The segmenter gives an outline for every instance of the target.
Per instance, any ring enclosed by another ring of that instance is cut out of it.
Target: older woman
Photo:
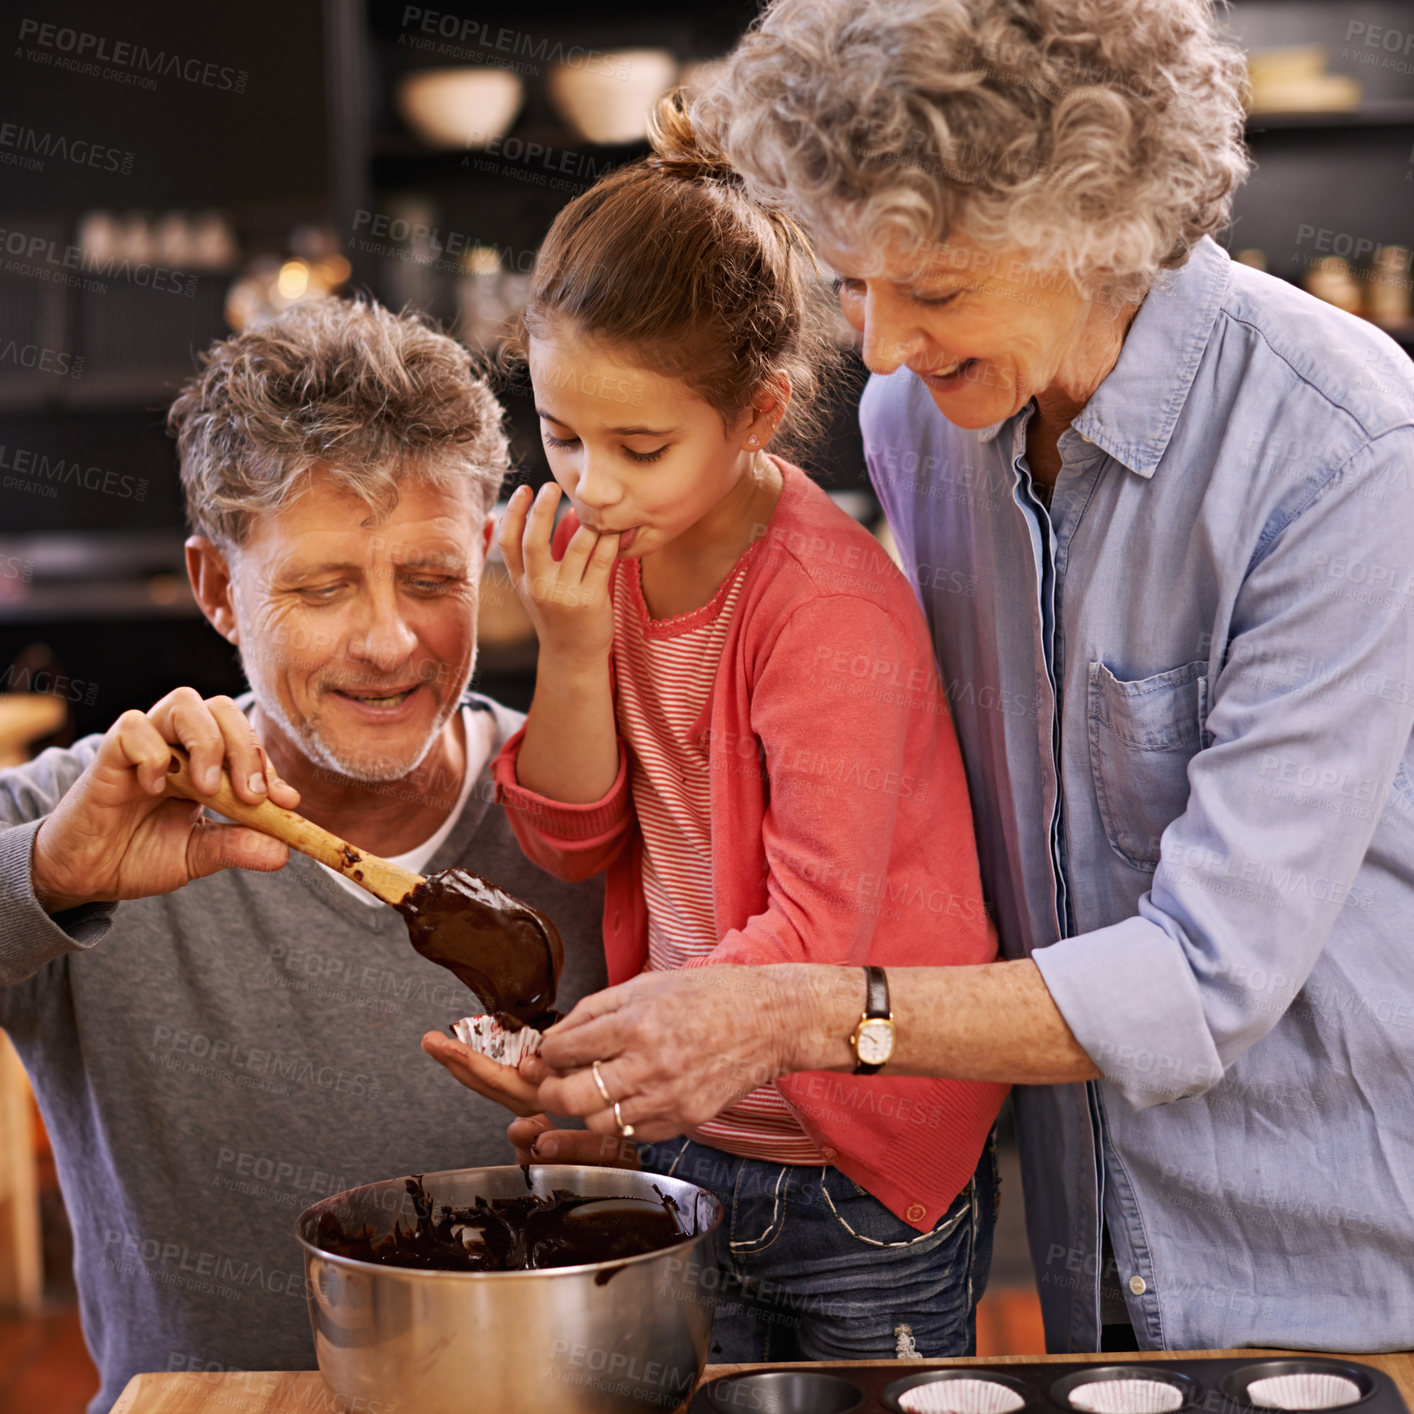
[[[1016,1082],[1029,1226],[1051,1347],[1087,1350],[1127,1339],[1144,1348],[1262,1344],[1359,1350],[1405,1344],[1414,1312],[1414,1127],[1407,1100],[1414,990],[1407,935],[1414,908],[1414,611],[1411,376],[1406,358],[1383,334],[1229,258],[1214,241],[1244,172],[1239,55],[1216,36],[1209,0],[780,0],[761,18],[695,112],[759,195],[786,206],[820,241],[873,374],[860,411],[871,474],[930,620],[974,795],[984,882],[1009,961],[983,967],[891,971],[895,1072]],[[852,1069],[865,988],[858,972],[815,968],[712,969],[639,979],[584,1002],[546,1042],[541,1103],[614,1131],[590,1061],[624,1121],[650,1140],[695,1122],[771,1074]]]

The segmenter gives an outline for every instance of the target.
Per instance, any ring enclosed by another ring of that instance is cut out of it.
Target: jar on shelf
[[[509,309],[501,291],[505,273],[499,252],[493,248],[479,245],[466,250],[461,259],[457,286],[458,332],[463,342],[472,348],[490,349],[496,345]]]
[[[1411,319],[1411,253],[1409,249],[1398,245],[1384,245],[1377,251],[1372,264],[1368,285],[1368,314],[1373,321],[1385,327],[1400,327],[1408,325]]]
[[[1347,259],[1336,256],[1326,256],[1317,261],[1306,275],[1304,282],[1305,288],[1317,297],[1357,316],[1363,313],[1363,293]]]

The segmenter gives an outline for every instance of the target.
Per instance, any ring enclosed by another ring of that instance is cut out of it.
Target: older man
[[[328,1192],[402,1173],[507,1160],[503,1113],[417,1058],[418,1039],[475,1007],[470,992],[410,949],[402,918],[327,869],[166,793],[170,742],[187,747],[198,785],[213,786],[224,763],[244,800],[270,799],[417,871],[463,864],[534,900],[565,932],[567,998],[602,985],[596,888],[560,885],[525,862],[492,796],[488,764],[521,719],[493,701],[464,694],[475,660],[477,587],[507,453],[497,404],[454,341],[372,305],[323,301],[217,345],[172,410],[189,513],[188,570],[202,612],[237,649],[252,692],[239,702],[178,688],[147,713],[128,711],[104,734],[0,775],[0,1017],[34,1078],[73,1223],[83,1323],[103,1381],[89,1414],[108,1409],[132,1372],[149,1369],[310,1367],[314,1361],[295,1215]]]

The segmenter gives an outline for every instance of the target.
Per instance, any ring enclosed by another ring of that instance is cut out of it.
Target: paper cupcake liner
[[[1069,1404],[1087,1414],[1163,1414],[1180,1409],[1186,1400],[1183,1391],[1171,1384],[1157,1379],[1136,1378],[1132,1379],[1097,1380],[1083,1384],[1069,1393]]]
[[[915,1386],[898,1394],[898,1404],[910,1414],[1010,1414],[1024,1407],[1026,1401],[1018,1392],[1005,1385],[985,1379],[946,1379]]]
[[[1258,1407],[1292,1411],[1315,1411],[1339,1408],[1357,1402],[1361,1397],[1361,1389],[1355,1382],[1342,1376],[1328,1373],[1308,1372],[1269,1377],[1250,1382],[1245,1389],[1248,1402]]]
[[[453,1024],[452,1029],[456,1037],[471,1049],[502,1065],[516,1067],[524,1056],[538,1053],[543,1039],[542,1033],[528,1026],[516,1031],[507,1030],[489,1014],[464,1017]]]

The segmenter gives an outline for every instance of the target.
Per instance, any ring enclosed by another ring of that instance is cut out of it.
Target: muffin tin
[[[1206,1414],[1256,1414],[1269,1408],[1301,1414],[1316,1410],[1358,1410],[1358,1414],[1410,1414],[1396,1386],[1386,1374],[1357,1362],[1316,1357],[1184,1358],[1157,1356],[1133,1363],[1064,1363],[919,1367],[911,1363],[764,1367],[713,1380],[696,1392],[690,1414],[935,1414],[1177,1414],[1183,1410]]]

